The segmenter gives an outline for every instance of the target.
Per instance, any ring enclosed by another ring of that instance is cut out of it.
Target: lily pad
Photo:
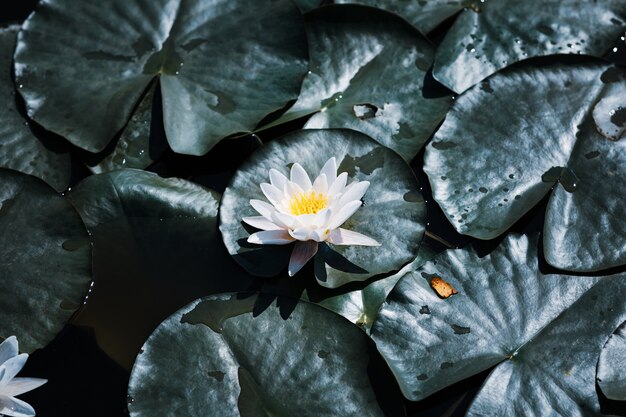
[[[601,352],[597,370],[597,378],[598,384],[606,397],[613,400],[626,401],[626,321],[624,321],[608,339]]]
[[[93,264],[95,284],[84,310],[74,323],[94,328],[100,346],[121,365],[130,369],[136,353],[154,328],[172,312],[199,296],[228,291],[248,290],[253,284],[253,278],[240,269],[225,251],[217,230],[218,194],[190,182],[174,178],[166,179],[152,173],[136,170],[121,170],[105,174],[90,176],[75,187],[68,196],[83,218],[93,240]],[[115,309],[111,308],[110,299],[115,299]]]
[[[91,248],[88,234],[78,214],[65,199],[40,179],[10,170],[0,169],[0,256],[3,261],[0,270],[0,337],[17,336],[23,351],[30,352],[45,346],[62,330],[66,323],[83,302],[91,281]]]
[[[129,384],[129,410],[132,417],[147,417],[157,415],[203,415],[209,410],[222,416],[319,416],[383,416],[368,380],[367,367],[369,356],[366,336],[357,328],[338,316],[319,307],[306,303],[299,303],[288,319],[281,317],[278,307],[271,306],[259,314],[252,314],[256,297],[244,298],[226,294],[194,301],[164,321],[148,339],[134,365]]]
[[[423,91],[426,74],[433,61],[434,48],[420,33],[396,16],[383,11],[359,6],[328,6],[307,14],[306,18],[311,60],[309,73],[304,80],[298,100],[275,124],[315,113],[306,123],[305,128],[349,128],[367,134],[382,144],[396,151],[408,161],[414,157],[442,120],[451,103],[451,96],[427,97]]]
[[[420,400],[449,385],[495,366],[471,405],[467,415],[532,416],[558,415],[579,416],[601,415],[595,384],[596,362],[606,338],[626,317],[626,278],[624,274],[605,277],[577,277],[541,273],[537,257],[539,236],[508,235],[489,255],[480,256],[472,249],[450,250],[401,279],[384,304],[372,329],[372,335],[380,351],[395,375],[405,396],[412,400]],[[429,285],[433,277],[440,277],[457,289],[459,293],[446,299],[440,298]]]
[[[158,76],[161,84],[165,131],[173,151],[196,155],[204,154],[222,138],[235,133],[251,131],[265,115],[283,107],[290,99],[295,99],[307,66],[307,46],[301,14],[291,0],[275,0],[270,8],[264,3],[239,0],[204,2],[200,0],[180,0],[136,1],[114,0],[103,3],[77,3],[71,0],[52,0],[39,3],[37,9],[25,22],[19,35],[15,58],[16,81],[26,102],[29,115],[46,128],[67,138],[74,144],[90,152],[100,152],[125,125],[153,79]],[[85,117],[85,111],[91,111],[90,117]]]
[[[605,137],[599,128],[609,123],[619,123],[608,112],[604,116],[594,111],[607,100],[618,100],[626,109],[626,70],[595,62],[572,65],[560,64],[527,66],[501,72],[463,94],[456,101],[442,126],[426,149],[424,169],[432,186],[434,197],[458,232],[482,239],[491,239],[503,233],[547,194],[551,193],[544,224],[544,253],[548,262],[558,268],[576,271],[595,271],[626,264],[626,222],[622,221],[626,195],[623,191],[623,179],[626,175],[626,140]],[[614,113],[618,112],[621,107],[614,103]]]
[[[626,24],[626,3],[620,0],[590,1],[568,0],[552,1],[538,0],[516,1],[489,1],[458,2],[458,7],[464,7],[437,50],[433,71],[434,77],[455,92],[460,93],[497,71],[516,62],[532,57],[560,54],[583,54],[601,57],[611,50],[614,42],[624,31]]]
[[[335,157],[338,164],[338,172],[347,172],[349,180],[370,181],[370,186],[364,198],[365,203],[342,227],[368,236],[383,244],[377,247],[321,245],[314,261],[316,278],[321,285],[334,288],[352,281],[363,281],[375,275],[395,271],[414,259],[424,232],[425,214],[425,205],[419,192],[417,181],[410,168],[400,156],[359,132],[337,129],[323,130],[305,130],[292,133],[265,145],[254,153],[236,172],[225,192],[220,207],[220,227],[227,249],[237,262],[252,274],[267,277],[274,276],[286,268],[293,245],[259,245],[246,242],[252,230],[243,226],[242,217],[256,216],[257,212],[250,204],[251,199],[266,200],[259,185],[269,180],[269,170],[273,168],[287,175],[289,168],[296,161],[309,173],[317,174],[329,158]]]
[[[59,140],[34,135],[30,122],[19,113],[17,105],[16,90],[11,76],[13,53],[19,26],[10,26],[6,28],[0,28],[0,105],[2,109],[0,116],[0,167],[12,169],[41,178],[58,191],[63,191],[68,187],[70,178],[70,156],[68,146]]]

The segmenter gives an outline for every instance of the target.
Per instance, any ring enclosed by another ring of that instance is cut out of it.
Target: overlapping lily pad
[[[58,191],[62,191],[66,189],[69,183],[70,175],[70,159],[69,150],[66,144],[53,139],[35,136],[28,121],[20,115],[17,105],[18,100],[14,83],[11,76],[12,70],[12,58],[19,26],[11,26],[6,28],[0,28],[0,106],[1,110],[0,115],[0,167],[12,169],[41,178]]]
[[[77,185],[68,196],[83,218],[93,238],[95,285],[89,297],[86,308],[76,320],[76,324],[94,327],[100,346],[120,364],[130,368],[136,353],[157,324],[174,311],[199,296],[221,292],[247,290],[253,283],[253,278],[244,272],[227,254],[217,231],[218,194],[185,180],[160,178],[157,174],[136,170],[122,170],[89,177]],[[115,308],[111,308],[110,299],[115,299]],[[117,342],[124,337],[124,346]]]
[[[551,193],[544,225],[544,251],[547,261],[558,268],[577,271],[595,271],[626,264],[626,223],[623,218],[626,195],[622,189],[626,172],[626,141],[623,136],[607,134],[607,126],[617,127],[621,124],[626,104],[626,70],[594,61],[586,64],[567,65],[563,64],[527,66],[499,73],[459,97],[426,151],[424,168],[432,185],[434,197],[458,232],[482,239],[490,239],[501,234],[547,194]]]
[[[402,278],[386,300],[372,329],[372,337],[398,380],[405,396],[412,400],[422,399],[451,384],[495,366],[467,412],[471,416],[487,415],[512,416],[527,415],[540,416],[556,414],[572,416],[601,415],[595,384],[596,361],[607,337],[626,317],[626,278],[625,274],[606,277],[577,277],[541,273],[538,261],[538,236],[509,235],[492,253],[481,257],[472,248],[446,251],[427,264]],[[440,298],[430,286],[430,279],[441,276],[459,292],[447,299]]]
[[[125,168],[144,169],[148,167],[164,152],[167,147],[162,127],[162,119],[153,117],[153,113],[160,114],[157,109],[153,109],[155,105],[155,92],[158,84],[153,83],[148,88],[121,134],[113,146],[109,145],[104,151],[99,154],[84,152],[81,155],[83,161],[93,173],[99,174]]]
[[[303,302],[299,303],[288,319],[281,317],[279,309],[275,305],[253,315],[256,296],[240,296],[225,294],[194,301],[164,321],[148,339],[135,363],[129,385],[129,410],[132,417],[150,417],[156,415],[203,415],[210,409],[222,416],[339,416],[383,416],[367,376],[368,352],[366,337],[357,327],[325,309]]]
[[[609,338],[601,351],[600,358],[598,362],[597,376],[598,384],[606,397],[615,400],[626,401],[626,321],[621,324]]]
[[[457,2],[457,7],[464,8],[438,48],[433,69],[434,77],[452,90],[460,93],[502,68],[527,58],[557,54],[583,54],[601,57],[611,50],[613,44],[623,33],[626,26],[626,3],[620,0],[611,0],[582,2],[578,0],[544,0],[510,1],[477,0]]]
[[[0,272],[0,337],[17,336],[23,351],[30,352],[47,345],[61,330],[72,315],[81,305],[91,282],[91,250],[89,237],[79,215],[65,199],[39,179],[15,171],[0,169],[0,256],[1,261]]]
[[[297,101],[275,124],[315,113],[306,123],[305,128],[348,128],[363,132],[402,155],[406,160],[412,159],[442,120],[451,102],[451,96],[431,97],[424,90],[425,77],[434,57],[434,47],[417,31],[401,19],[386,12],[365,7],[344,5],[323,7],[306,15],[311,58],[310,71],[303,83],[302,90]]]
[[[196,0],[140,0],[136,1],[116,0],[94,3],[65,0],[49,0],[41,3],[21,28],[15,56],[15,70],[21,94],[25,99],[30,116],[48,129],[67,138],[76,145],[91,152],[103,151],[114,135],[124,127],[152,79],[159,75],[163,98],[164,122],[169,143],[176,152],[198,155],[206,152],[222,138],[233,133],[251,131],[265,115],[282,107],[291,99],[296,98],[302,78],[306,72],[306,40],[300,12],[290,0],[275,0],[270,7],[263,3],[238,0],[207,2]]]
[[[397,270],[415,258],[424,230],[425,206],[418,189],[418,184],[410,168],[398,154],[382,146],[367,136],[355,131],[330,129],[326,130],[304,130],[289,134],[262,147],[240,166],[225,192],[220,207],[220,227],[227,249],[237,262],[252,274],[267,277],[276,275],[286,268],[293,245],[259,245],[247,243],[247,239],[253,231],[244,227],[241,217],[256,216],[256,212],[248,202],[252,199],[266,200],[258,184],[269,181],[269,169],[274,168],[286,174],[292,163],[299,162],[308,173],[318,173],[328,158],[335,157],[339,166],[337,172],[347,172],[350,179],[371,182],[364,199],[365,204],[341,227],[362,233],[381,243],[380,247],[321,245],[314,261],[316,277],[320,284],[333,288],[351,281],[362,281],[372,276]]]

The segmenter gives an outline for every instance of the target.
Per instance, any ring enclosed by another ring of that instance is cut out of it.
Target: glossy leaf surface
[[[434,78],[459,94],[497,71],[516,62],[532,57],[560,54],[582,54],[602,57],[613,47],[613,43],[623,34],[626,23],[626,3],[620,0],[591,1],[569,0],[529,0],[525,1],[507,0],[470,1],[458,6],[467,6],[459,15],[437,50],[433,72]]]
[[[310,71],[303,83],[302,90],[297,101],[280,120],[288,120],[314,113],[304,128],[348,128],[362,132],[402,155],[407,161],[412,159],[430,136],[443,118],[451,102],[451,96],[431,97],[425,90],[426,74],[432,63],[434,52],[433,46],[413,28],[397,17],[385,12],[358,6],[328,6],[307,14],[307,29],[311,58]]]
[[[621,324],[609,338],[603,348],[601,352],[597,370],[597,376],[598,384],[604,394],[610,399],[622,401],[626,401],[626,321]]]
[[[0,169],[0,258],[2,262],[0,270],[0,336],[4,338],[14,335],[18,337],[21,349],[27,353],[47,345],[59,333],[76,310],[81,307],[91,282],[91,247],[89,237],[79,215],[65,199],[46,184],[37,178],[6,169]]]
[[[623,218],[626,195],[622,189],[626,172],[626,140],[601,134],[603,125],[617,126],[621,124],[622,107],[626,108],[626,72],[622,69],[595,62],[585,64],[569,65],[560,64],[527,66],[501,72],[460,96],[426,150],[424,169],[432,186],[434,197],[458,232],[482,239],[491,239],[503,233],[550,192],[544,227],[544,253],[548,262],[558,268],[577,271],[595,271],[626,264],[626,223]],[[614,101],[609,111],[604,104],[606,100]]]
[[[129,410],[132,417],[150,417],[154,415],[203,415],[208,410],[219,411],[219,416],[268,417],[308,415],[325,416],[382,416],[367,376],[368,353],[365,334],[340,317],[317,306],[300,302],[288,318],[281,317],[279,309],[274,306],[253,314],[256,297],[243,298],[235,295],[224,294],[194,301],[161,323],[147,341],[134,366],[129,386]]]
[[[450,250],[400,280],[387,299],[372,329],[372,335],[380,351],[396,376],[405,395],[412,400],[419,400],[451,384],[495,366],[470,407],[467,415],[540,416],[556,413],[572,416],[600,415],[600,406],[595,387],[595,370],[598,356],[607,337],[626,316],[626,278],[623,274],[606,277],[580,277],[541,273],[537,260],[538,236],[510,235],[489,255],[480,256],[472,249]],[[430,280],[435,276],[443,278],[458,290],[458,294],[446,299],[439,298],[430,286]]]
[[[258,2],[223,0],[213,2],[172,0],[141,1],[76,2],[69,0],[52,0],[41,3],[25,23],[20,33],[15,56],[15,73],[30,116],[48,129],[67,138],[76,145],[91,152],[100,152],[126,124],[152,79],[158,75],[161,84],[165,131],[171,147],[177,152],[198,155],[206,153],[223,137],[239,132],[251,131],[265,115],[282,107],[297,95],[302,78],[306,72],[306,40],[300,12],[290,0],[275,0],[270,7]],[[91,117],[85,117],[85,111],[91,112]]]
[[[70,159],[69,150],[66,144],[54,139],[35,136],[29,122],[19,113],[16,89],[11,75],[12,71],[12,60],[17,34],[19,27],[15,26],[0,29],[0,106],[1,110],[0,115],[0,167],[12,169],[41,178],[58,191],[63,191],[67,188],[70,178]]]

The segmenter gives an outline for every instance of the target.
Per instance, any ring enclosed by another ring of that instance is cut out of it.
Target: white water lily
[[[339,227],[362,206],[361,200],[369,186],[369,181],[354,181],[347,186],[348,175],[344,172],[337,175],[336,159],[332,157],[325,164],[313,182],[300,164],[296,163],[292,165],[289,179],[275,168],[269,171],[270,183],[260,183],[261,189],[271,204],[260,200],[250,200],[250,204],[260,215],[241,219],[246,223],[261,230],[249,236],[248,242],[256,244],[282,245],[296,242],[288,265],[288,274],[293,277],[317,252],[319,242],[328,242],[335,245],[381,246],[377,241],[360,233]]]
[[[17,339],[13,335],[0,344],[0,415],[15,417],[30,417],[35,416],[35,411],[32,406],[25,402],[16,398],[16,396],[32,390],[44,384],[48,380],[35,378],[15,378],[15,376],[24,366],[28,358],[28,354],[19,354]]]

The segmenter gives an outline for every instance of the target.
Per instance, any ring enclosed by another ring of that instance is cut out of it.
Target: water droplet
[[[417,376],[416,377],[417,380],[422,381],[423,381],[428,379],[428,375],[424,373],[421,374]]]
[[[484,187],[480,187],[479,190],[482,193],[487,193],[488,191],[488,189]]]

